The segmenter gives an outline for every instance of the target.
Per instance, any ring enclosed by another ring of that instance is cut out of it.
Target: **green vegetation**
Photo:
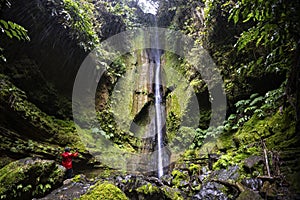
[[[166,186],[158,187],[149,183],[145,185],[143,185],[134,190],[139,194],[137,195],[143,195],[145,199],[146,198],[157,198],[175,200],[182,200],[184,199],[181,195],[179,191],[174,188],[173,188]]]
[[[63,25],[67,26],[78,31],[75,36],[72,37],[76,38],[79,42],[86,41],[88,46],[84,46],[87,50],[91,50],[99,43],[99,39],[95,30],[95,29],[94,25],[96,20],[94,16],[94,5],[88,1],[84,0],[77,1],[69,0],[64,0],[64,7],[66,11],[67,16],[66,14],[65,19]]]
[[[155,193],[159,193],[159,191],[160,191],[158,187],[151,185],[153,184],[148,183],[147,185],[144,185],[136,189],[137,192],[140,193],[146,194],[150,194],[150,195]]]
[[[110,183],[106,182],[104,183],[100,183],[94,186],[91,191],[90,191],[86,194],[80,197],[82,198],[79,199],[84,200],[95,200],[99,199],[114,200],[128,200],[128,199],[124,193],[117,187]]]
[[[33,197],[40,197],[54,188],[58,186],[61,182],[63,178],[64,174],[64,170],[60,168],[56,165],[54,161],[33,160],[29,158],[17,161],[16,161],[9,164],[1,169],[0,170],[0,199],[15,199],[24,197],[28,198]]]
[[[258,142],[262,139],[266,138],[266,144],[268,148],[272,149],[277,150],[291,146],[295,145],[297,141],[297,137],[295,137],[295,121],[293,120],[294,116],[294,111],[290,108],[282,113],[278,111],[278,112],[271,116],[263,120],[258,120],[257,116],[253,116],[249,121],[245,123],[243,127],[235,134],[234,138],[236,143],[245,145],[253,142]]]
[[[188,174],[185,173],[181,171],[177,170],[173,170],[172,173],[173,178],[172,180],[172,184],[177,188],[184,186],[186,182],[187,179],[188,181],[188,176],[189,178]]]
[[[15,38],[19,40],[19,41],[22,40],[29,41],[30,39],[27,33],[27,30],[23,27],[15,23],[10,21],[6,21],[2,19],[0,19],[0,31],[10,38],[11,39]],[[2,54],[3,48],[0,47],[0,60],[5,61],[6,61],[6,59],[4,55]]]
[[[27,122],[29,127],[32,130],[24,137],[32,137],[33,135],[43,141],[51,142],[65,146],[71,144],[78,147],[84,149],[78,137],[74,133],[75,129],[74,124],[70,121],[65,121],[56,119],[53,117],[48,115],[43,112],[33,104],[27,100],[27,97],[24,91],[21,90],[12,84],[9,80],[9,78],[1,74],[0,75],[0,88],[1,86],[0,100],[5,107],[10,107],[11,111],[15,115],[16,119],[21,121],[23,120]],[[11,123],[10,121],[5,123]]]
[[[10,21],[6,21],[1,19],[0,22],[0,30],[5,33],[8,37],[12,39],[13,38],[17,38],[19,40],[30,40],[27,34],[27,30],[23,27],[15,23]]]

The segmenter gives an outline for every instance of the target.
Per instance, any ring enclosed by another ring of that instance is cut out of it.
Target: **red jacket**
[[[73,157],[77,157],[78,156],[78,152],[75,153],[65,152],[61,154],[62,158],[62,165],[67,169],[71,169],[72,167],[72,159]]]

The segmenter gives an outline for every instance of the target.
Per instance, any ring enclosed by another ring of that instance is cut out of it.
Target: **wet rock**
[[[199,191],[201,187],[201,183],[200,183],[196,180],[194,180],[191,184],[192,190],[195,191]]]
[[[58,166],[54,161],[45,160],[37,159],[28,158],[13,162],[0,169],[0,193],[1,199],[20,199],[24,200],[42,196],[51,190],[51,189],[56,188],[62,183],[64,174],[64,169]]]
[[[199,179],[201,182],[205,180],[204,179],[208,176],[204,175],[200,175],[199,178]]]
[[[181,200],[185,199],[181,196],[180,190],[176,188],[172,188],[166,185],[159,187],[154,184],[150,183],[147,183],[147,184],[135,189],[130,190],[132,191],[127,191],[126,194],[131,200],[143,200],[147,199],[156,200],[162,200],[166,199],[173,200]]]
[[[179,200],[184,199],[179,189],[168,186],[165,182],[171,185],[172,176],[168,175],[165,175],[162,180],[155,177],[144,176],[140,175],[128,175],[126,176],[117,176],[112,179],[108,180],[111,181],[124,192],[129,199],[134,200],[141,200],[148,199],[155,200],[170,199]],[[185,184],[189,184],[187,181]]]
[[[239,177],[239,167],[237,166],[232,166],[227,169],[223,169],[219,170],[213,172],[210,177],[215,179],[224,181],[231,180],[237,180]]]
[[[178,200],[182,200],[184,199],[182,195],[179,190],[180,189],[173,188],[166,186],[164,186],[159,189],[162,190],[164,195],[167,198],[165,199]]]
[[[206,175],[210,173],[209,169],[207,167],[203,166],[201,169],[202,174]]]
[[[76,175],[74,178],[65,180],[63,186],[57,189],[52,191],[51,193],[44,197],[39,199],[40,200],[72,200],[78,198],[87,192],[91,186],[95,184],[95,182],[92,182],[88,180],[85,176],[81,174],[82,175]]]
[[[119,176],[115,178],[112,180],[111,181],[118,187],[123,191],[126,193],[128,191],[130,191],[140,187],[149,183],[148,180],[147,182],[143,176],[129,175],[124,176],[126,177]]]
[[[253,190],[258,191],[260,190],[263,184],[263,181],[261,179],[253,178],[249,178],[251,179],[246,179],[242,180],[242,184],[248,188]]]
[[[167,174],[165,175],[164,175],[160,178],[164,185],[166,185],[170,186],[172,181],[172,176],[168,174]]]
[[[224,186],[220,184],[212,182],[208,182],[202,186],[200,191],[190,199],[195,200],[201,200],[205,199],[206,200],[217,200],[215,199],[221,200],[225,200],[230,199],[221,191],[224,187]]]
[[[263,163],[263,158],[264,157],[260,156],[253,155],[244,160],[244,167],[248,168],[246,169],[251,169],[256,165],[260,163]]]
[[[225,199],[231,199],[232,197],[236,197],[238,196],[238,192],[236,188],[236,187],[231,186],[230,182],[232,181],[236,181],[239,177],[239,167],[237,166],[233,166],[226,169],[225,169],[214,171],[210,173],[202,174],[199,178],[202,183],[201,187],[199,192],[192,196],[192,200],[205,199],[209,200],[212,199]],[[198,188],[193,188],[196,189]]]

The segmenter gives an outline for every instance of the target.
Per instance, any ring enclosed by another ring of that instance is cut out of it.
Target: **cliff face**
[[[92,28],[91,20],[95,19],[96,13],[106,12],[105,8],[101,9],[91,4],[85,7],[80,2],[60,1],[45,1],[11,1],[9,6],[1,6],[1,19],[18,23],[27,29],[31,41],[19,41],[11,39],[6,35],[1,39],[1,47],[6,58],[6,62],[1,61],[0,65],[1,81],[1,136],[8,143],[1,143],[3,153],[1,166],[12,160],[28,156],[36,156],[48,159],[55,159],[59,161],[59,154],[65,146],[79,147],[83,157],[77,160],[82,163],[87,163],[91,157],[81,142],[72,120],[71,98],[74,81],[78,70],[84,58],[95,46],[100,37],[96,33],[96,29]],[[107,98],[112,82],[107,75],[104,80],[108,80],[104,83],[106,90],[102,99]],[[80,10],[85,11],[85,15],[78,15]],[[114,14],[107,13],[107,17]],[[121,31],[119,28],[116,32]]]

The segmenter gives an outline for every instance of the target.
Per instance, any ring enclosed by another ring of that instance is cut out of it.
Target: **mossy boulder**
[[[159,187],[154,184],[148,183],[145,185],[143,185],[139,187],[132,192],[136,193],[135,197],[139,199],[143,199],[160,200],[166,199],[171,200],[182,200],[184,199],[181,195],[180,191],[178,189],[169,187],[169,186],[164,185]]]
[[[189,184],[190,178],[187,172],[178,170],[173,170],[172,172],[173,180],[172,178],[172,183],[176,188],[180,188],[185,187]]]
[[[141,186],[135,190],[139,193],[144,194],[152,196],[152,195],[159,194],[160,192],[159,188],[157,186],[153,185],[150,183],[147,184],[142,186]]]
[[[32,199],[32,197],[40,197],[47,193],[52,189],[56,188],[62,183],[64,174],[64,168],[57,165],[54,161],[27,158],[25,159],[19,160],[11,163],[0,169],[0,199],[20,199],[24,200],[28,199]]]
[[[128,175],[124,176],[120,176],[114,177],[113,183],[124,192],[129,199],[140,200],[150,199],[153,200],[183,200],[184,198],[182,197],[183,193],[177,188],[172,186],[171,181],[172,177],[169,175],[165,175],[160,179],[151,176],[135,175]]]
[[[81,196],[80,200],[96,200],[100,199],[111,200],[128,200],[128,199],[125,194],[119,188],[112,184],[107,182],[103,182],[105,183],[100,183],[96,185],[87,193],[82,196]]]

